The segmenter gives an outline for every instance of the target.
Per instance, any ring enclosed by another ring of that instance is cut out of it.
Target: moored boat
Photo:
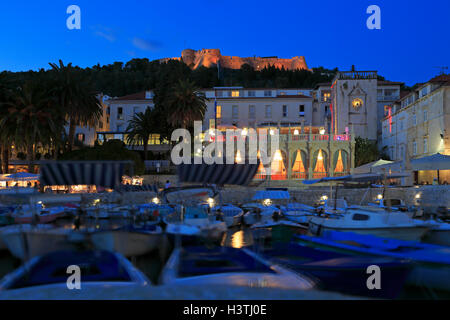
[[[76,241],[72,241],[71,234],[75,232],[73,229],[58,228],[45,224],[36,226],[27,224],[23,224],[21,225],[14,225],[2,228],[0,235],[6,247],[11,253],[15,257],[22,260],[27,260],[33,257],[49,253],[55,251],[64,250],[68,250],[76,248]]]
[[[419,223],[411,218],[403,212],[395,211],[391,212],[378,208],[364,207],[366,208],[350,208],[344,214],[338,215],[324,215],[317,217],[313,217],[309,222],[309,229],[312,234],[321,236],[323,232],[330,230],[348,232],[354,232],[362,234],[369,234],[384,237],[390,237],[402,240],[420,240],[428,230],[429,226],[425,223]]]
[[[212,248],[198,247],[184,247],[182,248],[175,248],[162,272],[160,277],[162,284],[171,284],[186,285],[190,284],[215,286],[222,285],[242,287],[257,287],[287,289],[309,290],[314,288],[315,282],[307,277],[296,274],[282,267],[270,263],[256,254],[246,249],[238,249],[226,247],[216,247]]]
[[[20,291],[22,299],[45,299],[44,291],[48,290],[61,292],[61,297],[67,296],[80,299],[85,299],[91,296],[90,290],[96,290],[97,296],[104,294],[104,297],[108,297],[109,293],[113,294],[115,288],[121,288],[130,287],[137,288],[149,286],[150,282],[146,276],[138,270],[125,258],[121,254],[105,251],[59,251],[41,256],[35,257],[19,268],[4,277],[0,282],[0,291],[4,294],[14,294]],[[80,284],[81,290],[68,290],[69,266],[79,266],[80,270]],[[120,297],[116,292],[116,298]]]
[[[64,207],[52,207],[46,208],[40,203],[33,206],[27,205],[21,205],[17,206],[11,216],[14,218],[14,222],[18,224],[29,224],[34,222],[32,221],[37,221],[37,223],[48,223],[52,222],[61,217],[65,216],[65,211]]]
[[[422,243],[415,241],[406,241],[389,238],[385,238],[348,232],[327,231],[320,237],[314,237],[302,235],[295,236],[295,241],[307,246],[356,255],[376,256],[389,257],[400,259],[407,259],[413,261],[413,268],[407,279],[407,283],[416,286],[446,291],[450,291],[450,247]]]
[[[273,244],[270,248],[257,247],[256,252],[272,262],[301,273],[306,274],[320,281],[319,286],[325,290],[337,291],[348,294],[381,298],[395,298],[401,293],[405,281],[411,269],[410,261],[404,260],[404,261],[393,258],[375,257],[361,257],[304,246],[294,242]],[[381,283],[381,289],[375,290],[369,290],[367,286],[367,268],[372,265],[378,265],[382,271]]]
[[[115,251],[127,257],[139,256],[151,252],[157,248],[162,236],[162,228],[155,223],[153,224],[138,226],[127,226],[111,230],[101,230],[90,233],[90,239],[96,248],[102,250]]]

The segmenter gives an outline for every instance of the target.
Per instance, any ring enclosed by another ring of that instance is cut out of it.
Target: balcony
[[[347,80],[366,79],[377,79],[377,72],[375,71],[347,71],[345,72],[338,72],[336,77],[340,80]]]

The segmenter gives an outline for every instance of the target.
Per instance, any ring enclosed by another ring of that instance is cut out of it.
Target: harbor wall
[[[425,211],[433,212],[438,207],[442,206],[450,208],[450,185],[426,185],[424,186],[402,187],[388,187],[386,195],[390,197],[404,200],[407,205],[419,205],[423,207]],[[291,180],[284,184],[277,184],[276,187],[284,187],[288,188],[292,199],[308,205],[313,205],[324,195],[330,196],[330,186],[308,186],[298,183],[293,184]],[[383,194],[383,188],[345,188],[339,187],[337,198],[345,198],[349,204],[359,204],[364,205],[371,201],[376,200],[378,194]],[[262,190],[273,185],[264,184],[257,186],[239,187],[241,186],[226,186],[222,193],[222,202],[243,203],[250,201],[257,190]],[[152,184],[158,181],[162,188],[168,179],[173,187],[178,185],[178,179],[176,175],[149,175],[144,177],[144,183]],[[334,198],[336,189],[333,187],[333,193],[332,197]]]

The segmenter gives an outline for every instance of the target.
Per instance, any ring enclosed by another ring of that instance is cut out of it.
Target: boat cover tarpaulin
[[[121,183],[125,167],[130,161],[56,161],[41,164],[40,169],[41,176],[40,181],[41,185],[94,185],[109,188],[114,188],[120,185]]]
[[[438,153],[437,153],[433,155],[420,158],[411,160],[411,167],[413,171],[426,170],[450,170],[450,157],[449,155],[445,155]]]
[[[24,180],[29,181],[38,180],[39,178],[39,174],[35,174],[24,172],[17,172],[19,173],[9,174],[3,176],[5,180],[14,180],[12,181],[19,180]]]
[[[274,200],[281,199],[290,199],[290,195],[288,191],[286,190],[261,190],[256,192],[252,199],[255,200],[274,199]]]
[[[225,184],[238,185],[247,185],[253,178],[257,171],[259,164],[259,160],[257,164],[210,164],[212,165],[204,164],[181,164],[177,166],[179,181],[181,182],[202,183],[217,184],[221,185]]]

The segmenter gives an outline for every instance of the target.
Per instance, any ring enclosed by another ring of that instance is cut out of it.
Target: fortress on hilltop
[[[190,68],[195,69],[201,66],[208,67],[217,66],[218,63],[221,68],[240,69],[243,64],[248,64],[256,70],[260,70],[270,65],[274,66],[279,69],[283,68],[289,70],[304,69],[309,70],[306,64],[304,56],[298,56],[288,59],[279,58],[275,56],[267,57],[244,57],[246,58],[235,56],[222,56],[219,49],[204,49],[200,50],[186,49],[181,52],[181,57],[160,59],[159,61],[164,62],[171,60],[181,60],[187,64]]]

